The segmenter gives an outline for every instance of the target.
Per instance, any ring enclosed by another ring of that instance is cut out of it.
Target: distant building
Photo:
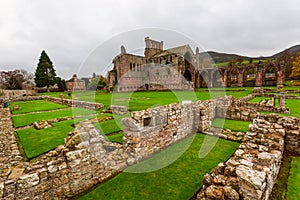
[[[76,74],[74,74],[72,78],[70,80],[66,81],[66,85],[68,90],[86,90],[85,81],[82,80],[78,78]]]
[[[281,87],[284,82],[286,63],[277,61],[250,63],[246,64],[238,63],[233,65],[229,63],[225,66],[219,67],[213,67],[213,61],[208,53],[199,53],[199,47],[194,53],[189,45],[185,45],[168,49],[163,49],[163,41],[159,42],[146,37],[145,40],[145,49],[144,56],[127,53],[125,47],[121,45],[121,53],[113,59],[113,69],[108,72],[108,86],[118,92],[162,90],[191,90],[195,88],[208,87],[252,86],[267,86],[276,85]]]
[[[121,92],[131,91],[165,90],[192,90],[196,85],[197,80],[196,70],[199,66],[199,49],[197,48],[195,54],[192,50],[189,45],[185,45],[165,50],[163,48],[163,41],[159,42],[146,37],[145,40],[146,46],[144,56],[135,55],[127,53],[124,46],[121,47],[121,54],[115,57],[113,61],[114,67],[108,74],[109,87],[115,87],[116,91]]]

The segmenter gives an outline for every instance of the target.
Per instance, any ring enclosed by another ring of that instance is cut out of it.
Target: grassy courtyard
[[[299,194],[300,188],[300,181],[299,183],[300,177],[300,157],[293,157],[292,159],[291,166],[290,175],[288,179],[287,195],[287,199],[289,200],[300,199],[300,192]]]
[[[94,114],[94,111],[89,110],[81,108],[67,108],[69,109],[58,110],[54,110],[50,112],[30,113],[22,115],[12,116],[12,119],[15,127],[20,127],[28,125],[30,125],[34,122],[38,122],[43,120],[47,120],[65,117],[72,117],[76,113],[77,117],[79,115],[83,115]]]
[[[205,100],[214,98],[219,96],[232,95],[236,98],[240,98],[249,94],[252,92],[253,87],[249,87],[245,88],[230,88],[230,90],[223,88],[213,88],[209,90],[204,88],[205,89],[198,89],[195,91],[167,91],[145,92],[121,93],[115,93],[111,94],[100,91],[82,91],[73,93],[72,96],[75,99],[92,102],[103,103],[106,108],[110,105],[123,105],[128,106],[130,111],[143,110],[155,106],[160,106],[178,102],[185,100],[190,100],[194,101],[199,100]],[[51,96],[59,97],[60,93],[45,93],[45,95],[51,94]]]
[[[248,131],[248,127],[251,122],[242,121],[226,119],[217,118],[212,122],[212,126],[218,128],[228,129],[233,131],[240,132],[246,132]]]
[[[12,114],[20,114],[34,112],[45,111],[59,109],[64,108],[68,108],[68,107],[64,105],[58,104],[44,100],[34,100],[32,101],[23,101],[13,102],[10,104],[10,108],[12,112]],[[14,110],[13,107],[17,105],[18,107],[19,105],[19,110]]]
[[[220,162],[227,160],[233,153],[239,145],[238,143],[219,139],[215,146],[207,156],[201,159],[198,157],[199,151],[203,143],[205,137],[211,137],[200,134],[196,134],[194,139],[188,150],[184,152],[186,145],[190,143],[193,137],[185,139],[149,159],[130,168],[150,168],[154,165],[164,162],[170,158],[174,152],[183,152],[182,156],[170,165],[152,172],[142,173],[135,173],[123,172],[114,178],[101,185],[94,190],[79,199],[106,199],[104,200],[127,199],[137,200],[144,199],[156,199],[189,199],[202,185],[202,179],[205,174],[209,172]]]
[[[29,159],[37,156],[56,148],[56,147],[64,143],[64,138],[66,138],[68,134],[68,132],[72,131],[73,129],[72,125],[74,124],[74,120],[68,120],[66,121],[60,121],[62,122],[53,123],[53,127],[45,129],[39,130],[37,130],[33,128],[29,128],[17,131],[17,134],[19,138],[26,155]]]

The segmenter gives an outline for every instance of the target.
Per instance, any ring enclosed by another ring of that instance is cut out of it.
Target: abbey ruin
[[[285,63],[275,61],[244,64],[239,64],[217,67],[209,66],[211,67],[204,66],[205,58],[196,47],[195,54],[189,45],[185,45],[168,49],[163,49],[163,41],[159,42],[146,37],[145,40],[146,48],[145,46],[144,56],[134,55],[126,52],[125,46],[121,46],[121,53],[113,59],[113,67],[108,76],[110,88],[115,87],[115,91],[121,92],[132,91],[170,90],[191,90],[195,88],[208,87],[253,86],[275,86],[282,87],[285,79]]]

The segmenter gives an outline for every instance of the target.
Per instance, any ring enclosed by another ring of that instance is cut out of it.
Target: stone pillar
[[[243,73],[239,72],[238,71],[237,78],[237,86],[242,87],[243,85]]]
[[[256,75],[255,79],[256,77],[255,82],[255,87],[261,87],[262,85],[263,79],[262,66],[261,68],[258,64],[258,66],[256,66]]]
[[[284,62],[280,62],[277,66],[276,77],[276,82],[277,88],[282,88],[284,87],[285,75],[284,71],[285,67],[285,63]]]
[[[284,93],[282,92],[280,92],[279,99],[279,107],[285,107],[285,100]]]

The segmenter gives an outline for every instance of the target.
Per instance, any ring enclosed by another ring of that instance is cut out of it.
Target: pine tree
[[[54,85],[56,82],[56,75],[55,70],[53,66],[53,64],[45,51],[42,51],[40,58],[39,57],[39,62],[36,69],[35,73],[35,77],[34,79],[37,87],[43,87],[47,86],[48,89],[50,85]]]
[[[291,75],[292,77],[299,76],[300,76],[300,51],[298,52],[297,53],[295,59],[292,63],[292,71]]]

